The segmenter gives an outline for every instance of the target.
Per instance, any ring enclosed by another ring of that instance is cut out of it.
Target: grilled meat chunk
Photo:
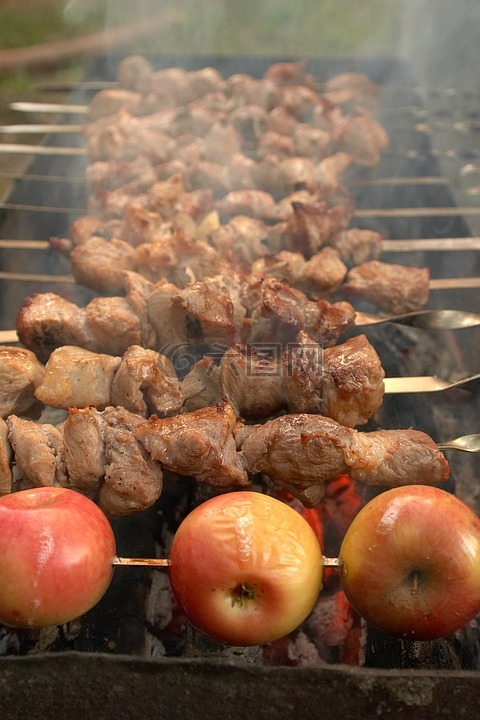
[[[221,403],[215,406],[171,418],[160,419],[152,417],[145,423],[138,426],[134,431],[134,435],[144,446],[151,457],[173,473],[194,477],[198,481],[221,487],[245,486],[250,483],[238,455],[233,432],[236,421],[236,415],[230,405]]]
[[[330,238],[329,243],[339,254],[344,263],[349,267],[359,265],[369,261],[378,259],[382,249],[382,237],[380,233],[374,231],[355,228],[351,228],[342,231]]]
[[[63,436],[61,431],[53,425],[46,423],[42,424],[10,415],[6,420],[8,431],[8,439],[13,449],[17,469],[24,481],[28,482],[33,486],[67,486],[67,476],[63,448]]]
[[[361,298],[388,312],[399,314],[421,309],[428,303],[430,288],[429,283],[430,277],[428,268],[418,268],[386,263],[376,260],[372,260],[351,269],[347,276],[347,280],[343,287],[347,297],[354,297]]]
[[[76,345],[89,348],[90,340],[86,326],[86,317],[85,310],[53,293],[36,293],[26,298],[19,310],[16,323],[17,333],[20,341],[23,345],[34,353],[41,362],[45,362],[53,350],[61,345]]]
[[[0,417],[4,418],[14,412],[19,415],[27,414],[35,416],[39,414],[39,407],[35,395],[35,391],[42,382],[45,372],[45,368],[37,359],[33,352],[14,346],[1,346],[0,351]]]
[[[64,426],[64,451],[70,486],[88,494],[96,499],[104,512],[115,517],[131,514],[148,508],[158,499],[162,490],[163,476],[161,467],[150,458],[133,436],[133,429],[144,421],[143,417],[130,413],[123,408],[108,407],[101,413],[93,408],[71,409]]]
[[[182,396],[179,379],[171,362],[164,356],[152,350],[135,345],[127,349],[112,380],[111,387],[111,404],[124,407],[131,412],[144,416],[154,413],[163,416],[178,414],[181,410],[182,404]]]
[[[355,480],[384,487],[425,482],[436,484],[446,480],[449,475],[448,463],[433,441],[426,434],[413,430],[389,430],[364,433],[342,426],[334,421],[318,415],[300,414],[286,415],[269,421],[262,425],[244,427],[238,438],[242,458],[248,473],[265,473],[276,483],[284,487],[307,506],[314,506],[322,500],[326,483],[338,474],[347,473]]]
[[[143,419],[121,408],[110,407],[105,410],[102,417],[106,425],[103,431],[105,444],[104,448],[106,463],[104,480],[100,487],[99,505],[108,515],[121,516],[147,509],[159,498],[162,490],[163,476],[161,466],[150,457],[135,437],[134,429],[143,423]]]
[[[69,480],[69,486],[85,494],[93,499],[97,497],[99,488],[104,475],[106,463],[105,453],[104,424],[102,417],[102,413],[92,406],[84,408],[71,408],[63,427],[64,453]]]
[[[12,448],[8,438],[8,428],[5,420],[0,417],[0,496],[10,493],[13,489],[13,475],[11,466],[12,460]]]
[[[236,345],[229,349],[220,362],[220,376],[218,380],[218,391],[234,408],[238,416],[249,419],[268,417],[284,411],[291,413],[318,413],[330,417],[348,427],[364,424],[378,409],[383,401],[384,389],[383,383],[384,373],[378,356],[364,335],[324,350],[305,336],[302,342],[292,343],[285,352],[274,354],[262,351],[262,347]]]
[[[40,385],[36,388],[35,395],[40,402],[53,407],[60,408],[93,406],[101,410],[111,404],[111,387],[116,372],[120,366],[122,359],[111,355],[95,353],[75,346],[63,346],[53,351],[46,364],[44,377]]]
[[[121,355],[132,344],[142,344],[143,337],[141,320],[130,303],[125,297],[95,297],[83,308],[53,293],[37,293],[25,299],[17,316],[17,332],[21,343],[34,353],[41,362],[46,362],[52,351],[60,346],[69,345],[81,347],[95,352]]]
[[[69,255],[72,272],[77,282],[96,291],[108,292],[121,290],[124,286],[125,280],[125,271],[136,270],[135,251],[131,245],[118,238],[106,239],[102,237],[93,236],[80,244],[75,246]]]
[[[330,247],[324,247],[306,261],[302,254],[288,251],[281,251],[273,256],[266,256],[254,262],[252,266],[252,273],[271,276],[284,280],[291,286],[300,290],[311,299],[317,300],[335,291],[341,284],[346,276],[348,269],[341,259],[337,251]]]

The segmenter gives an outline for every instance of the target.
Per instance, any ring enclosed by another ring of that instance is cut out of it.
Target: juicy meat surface
[[[428,303],[430,288],[429,283],[430,277],[428,268],[418,268],[381,262],[377,260],[372,260],[352,268],[347,275],[347,280],[343,287],[347,296],[359,297],[376,305],[383,310],[397,314],[414,311],[422,308]]]
[[[170,471],[182,475],[193,476],[196,480],[221,487],[245,486],[250,483],[237,451],[233,432],[236,421],[236,416],[232,408],[227,404],[221,404],[171,418],[160,419],[153,417],[143,424],[134,429],[134,435],[143,445],[151,457]]]
[[[313,506],[319,503],[324,495],[325,483],[342,473],[348,473],[354,480],[384,487],[425,482],[436,484],[446,480],[449,475],[448,463],[431,438],[421,432],[412,430],[393,430],[361,432],[340,425],[334,421],[318,415],[286,415],[256,426],[246,427],[239,440],[243,462],[249,473],[265,473],[274,481],[287,489],[307,506]]]
[[[69,478],[69,486],[93,498],[98,497],[98,490],[104,475],[106,462],[105,455],[104,425],[101,412],[92,407],[81,408],[71,408],[63,427],[64,449],[65,461]]]

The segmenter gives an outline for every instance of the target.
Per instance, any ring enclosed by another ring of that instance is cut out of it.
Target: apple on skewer
[[[367,503],[353,520],[343,540],[338,558],[324,558],[314,531],[300,513],[281,501],[258,492],[241,491],[225,493],[207,500],[187,515],[177,530],[168,559],[118,558],[115,553],[115,539],[107,518],[92,501],[77,492],[63,488],[34,488],[0,498],[0,621],[13,627],[30,629],[68,622],[92,608],[108,589],[115,566],[141,565],[167,568],[174,595],[195,627],[223,643],[239,645],[265,644],[292,632],[312,612],[321,590],[324,567],[336,567],[345,593],[355,609],[371,624],[392,635],[419,640],[439,638],[456,632],[480,611],[480,520],[466,504],[447,492],[434,487],[415,485],[388,490]]]

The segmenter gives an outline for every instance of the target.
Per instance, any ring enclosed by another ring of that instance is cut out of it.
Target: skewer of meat
[[[44,363],[54,349],[63,345],[76,345],[92,351],[120,356],[133,344],[167,353],[168,348],[183,349],[184,355],[203,354],[209,347],[226,348],[237,342],[252,343],[273,342],[281,345],[295,340],[302,330],[315,342],[327,347],[333,344],[354,323],[355,311],[347,302],[330,303],[325,300],[311,301],[304,294],[281,281],[256,275],[221,275],[192,283],[181,289],[165,281],[153,284],[135,273],[126,273],[125,296],[95,297],[83,308],[53,293],[36,293],[23,302],[17,317],[17,331],[21,343]]]
[[[384,372],[377,354],[363,334],[338,345],[324,349],[301,333],[298,339],[282,352],[282,348],[262,345],[253,346],[237,344],[226,350],[217,364],[212,356],[205,356],[180,380],[173,365],[167,357],[153,350],[131,345],[121,358],[92,352],[73,346],[64,346],[53,351],[44,368],[36,361],[38,375],[30,380],[30,402],[60,409],[94,407],[101,410],[110,405],[122,406],[127,410],[146,417],[152,414],[163,418],[217,404],[225,398],[234,409],[238,417],[251,420],[272,417],[282,412],[299,412],[320,413],[350,427],[365,424],[381,405],[384,393]],[[0,407],[4,408],[3,417],[13,413],[21,416],[25,401],[23,395],[18,396],[18,408],[12,400],[10,387],[0,384]],[[10,362],[10,350],[6,348],[0,354],[0,374],[18,382],[27,380],[22,369]],[[8,391],[4,400],[1,392],[5,386]]]
[[[61,429],[10,416],[0,424],[6,427],[7,441],[1,447],[4,468],[9,467],[8,456],[14,456],[16,476],[21,475],[21,487],[35,485],[61,485],[74,488],[97,500],[107,514],[119,516],[145,509],[153,504],[161,493],[164,474],[189,477],[217,488],[246,487],[259,472],[286,489],[309,507],[321,501],[327,483],[339,474],[348,473],[354,481],[385,487],[422,482],[435,484],[445,481],[450,473],[448,463],[431,438],[416,430],[389,430],[358,432],[318,415],[300,414],[286,415],[261,425],[245,425],[239,422],[233,409],[227,402],[190,413],[162,419],[152,417],[148,420],[120,408],[110,407],[101,412],[93,408],[72,409]],[[10,469],[2,483],[4,488],[14,480]]]

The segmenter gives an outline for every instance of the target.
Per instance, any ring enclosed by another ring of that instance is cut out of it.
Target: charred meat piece
[[[331,237],[347,227],[353,212],[353,207],[350,201],[342,202],[329,206],[327,200],[320,199],[314,202],[292,202],[292,212],[285,225],[284,239],[285,249],[300,252],[308,259],[327,243]]]
[[[14,346],[1,346],[0,351],[0,417],[4,418],[14,412],[18,415],[28,414],[34,417],[39,414],[39,408],[35,395],[35,391],[44,379],[45,368],[38,360],[33,352]]]
[[[221,199],[216,202],[215,206],[222,217],[226,219],[238,215],[245,215],[270,222],[284,219],[280,209],[272,195],[266,191],[254,189],[249,189],[245,190],[238,190],[229,192]]]
[[[171,418],[160,419],[153,417],[134,430],[134,435],[144,446],[153,459],[172,472],[181,475],[191,476],[200,482],[204,482],[219,487],[228,487],[245,486],[250,483],[238,455],[233,431],[236,423],[236,415],[230,405],[222,403],[215,406]]]
[[[340,303],[330,304],[327,300],[312,301],[302,292],[275,278],[270,278],[252,274],[245,279],[240,290],[240,301],[247,311],[242,330],[242,341],[247,343],[264,342],[274,342],[281,343],[294,341],[300,331],[304,331],[316,342],[326,345],[332,345],[347,328],[353,324],[355,313],[352,305]]]
[[[231,218],[229,222],[219,226],[210,236],[210,241],[222,257],[241,272],[255,272],[252,265],[256,259],[268,254],[268,246],[264,243],[269,231],[262,220],[242,215],[238,215]]]
[[[430,277],[428,268],[418,268],[381,262],[375,259],[352,268],[347,275],[347,280],[343,287],[347,297],[361,298],[391,313],[398,314],[414,311],[422,308],[428,303],[430,288]]]
[[[86,184],[92,192],[96,194],[121,187],[125,187],[129,190],[138,193],[143,192],[158,180],[155,170],[151,162],[147,157],[140,155],[129,162],[122,160],[113,159],[93,162],[86,167],[84,176]]]
[[[142,97],[140,93],[127,88],[110,88],[98,91],[91,100],[88,110],[88,121],[93,122],[105,117],[115,115],[123,111],[127,111],[135,115],[139,113],[142,101]]]
[[[181,288],[194,281],[218,274],[226,263],[221,261],[218,253],[211,245],[192,236],[186,235],[182,230],[178,230],[170,237],[166,237],[155,242],[142,244],[135,248],[133,265],[132,269],[146,277],[153,282],[165,278]]]
[[[307,506],[313,506],[319,503],[324,495],[325,483],[342,473],[347,473],[355,480],[384,487],[426,482],[436,484],[446,480],[449,475],[448,463],[433,441],[426,434],[412,430],[391,430],[368,432],[361,432],[351,429],[318,415],[287,415],[268,421],[263,425],[245,426],[238,436],[238,442],[245,467],[249,473],[265,473],[276,483],[284,487]]]
[[[356,72],[345,72],[337,74],[329,79],[324,86],[324,91],[330,100],[343,105],[348,103],[349,105],[362,107],[368,109],[375,109],[378,98],[378,89],[367,76]]]
[[[364,424],[372,417],[382,404],[384,393],[384,373],[379,356],[373,347],[364,335],[359,335],[342,344],[325,349],[323,353],[323,368],[324,386],[322,395],[325,405],[323,414],[348,427],[353,427]],[[311,412],[308,408],[299,409],[295,411]]]
[[[219,367],[210,356],[204,356],[202,359],[195,363],[183,379],[181,387],[182,401],[182,412],[191,412],[203,408],[216,405],[223,400],[223,395],[221,387],[220,372]]]

